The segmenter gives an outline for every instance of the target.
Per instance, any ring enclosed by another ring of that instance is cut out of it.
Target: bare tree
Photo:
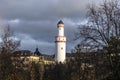
[[[101,5],[98,7],[94,5],[90,6],[88,12],[88,23],[84,25],[80,25],[78,28],[78,32],[76,34],[76,38],[79,39],[80,37],[81,44],[89,45],[95,48],[95,47],[100,48],[100,47],[106,50],[105,54],[102,58],[101,56],[101,60],[105,62],[101,67],[106,69],[107,71],[109,67],[110,69],[109,73],[108,75],[108,80],[110,80],[109,78],[112,77],[111,80],[118,80],[120,79],[120,74],[119,76],[120,70],[120,55],[119,57],[120,51],[120,1],[116,0],[112,0],[110,1],[106,1]],[[105,61],[106,57],[107,59],[107,61]],[[104,58],[105,56],[105,59]],[[108,66],[105,66],[106,65]]]
[[[81,42],[82,43],[92,46],[97,47],[95,46],[99,47],[98,46],[104,47],[102,46],[109,46],[109,42],[113,36],[114,37],[117,39],[120,39],[120,7],[119,3],[120,1],[114,0],[107,2],[106,0],[102,5],[98,7],[94,5],[90,6],[88,12],[88,23],[84,25],[80,25],[78,28],[78,32],[76,33],[76,37],[77,39],[81,38],[82,39]]]
[[[11,30],[9,24],[8,26],[4,26],[6,27],[2,36],[1,48],[2,47],[3,47],[7,50],[5,51],[11,52],[15,51],[17,48],[18,50],[18,48],[20,45],[20,40],[17,40],[14,36],[12,31]]]

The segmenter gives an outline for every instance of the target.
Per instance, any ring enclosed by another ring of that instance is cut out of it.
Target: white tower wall
[[[62,27],[61,26],[58,30],[58,35],[60,36],[64,36],[64,28]]]
[[[57,53],[55,57],[56,57],[55,61],[58,62],[64,62],[66,57],[66,43],[62,42],[63,43],[59,42],[58,42],[57,41],[56,46]]]
[[[65,61],[66,57],[66,37],[64,35],[64,23],[61,21],[59,21],[57,25],[58,29],[58,35],[56,37],[56,41],[55,39],[56,44],[56,48],[55,57],[55,61],[59,63],[60,62],[64,63],[63,62]]]

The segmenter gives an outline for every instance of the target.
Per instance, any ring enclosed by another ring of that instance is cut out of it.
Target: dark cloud
[[[48,53],[53,54],[55,50],[54,45],[55,45],[54,40],[55,40],[54,38],[57,34],[57,24],[58,20],[62,19],[64,21],[65,25],[65,34],[67,37],[67,51],[71,51],[70,50],[76,43],[77,42],[73,41],[74,37],[74,33],[77,28],[77,25],[85,22],[85,17],[87,9],[86,6],[89,4],[95,3],[96,4],[100,3],[103,0],[0,0],[0,18],[5,21],[9,23],[11,27],[14,31],[17,38],[18,38],[22,41],[21,48],[24,49],[29,49],[33,51],[37,44],[39,46],[40,50],[44,53]]]
[[[100,0],[83,0],[85,1],[81,0],[48,0],[50,1],[46,0],[11,0],[13,1],[9,0],[1,0],[0,5],[0,10],[1,14],[0,12],[1,17],[9,19],[14,19],[18,18],[19,19],[36,20],[50,20],[60,18],[75,18],[73,19],[79,18],[83,18],[85,15],[86,9],[86,5],[90,4],[95,1],[98,2],[102,1]]]

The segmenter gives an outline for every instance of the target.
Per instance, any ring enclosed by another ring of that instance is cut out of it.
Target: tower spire
[[[57,25],[60,24],[64,24],[62,20],[60,20]]]

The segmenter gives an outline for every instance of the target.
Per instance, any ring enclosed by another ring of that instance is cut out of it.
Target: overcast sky
[[[37,45],[41,53],[50,54],[54,54],[55,52],[55,45],[54,40],[55,42],[55,37],[57,34],[57,22],[62,19],[65,25],[65,35],[67,38],[67,52],[71,52],[69,51],[80,41],[74,41],[74,34],[77,29],[78,26],[77,25],[86,23],[86,17],[85,17],[87,10],[87,5],[92,3],[97,4],[97,5],[103,1],[104,0],[0,0],[0,34],[2,33],[2,28],[6,26],[1,26],[1,25],[5,24],[9,24],[14,32],[15,36],[19,39],[21,40],[21,45],[20,49],[25,50],[29,50],[34,51]]]

